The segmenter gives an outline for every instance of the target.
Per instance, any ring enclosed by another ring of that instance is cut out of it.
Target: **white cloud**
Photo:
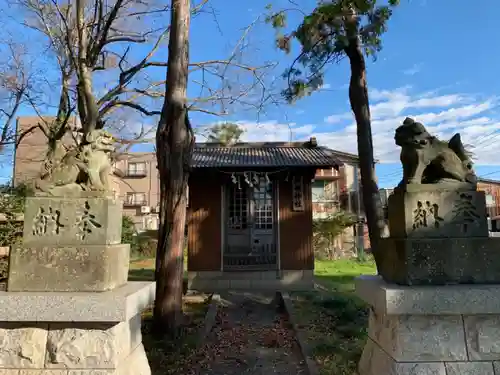
[[[405,70],[403,70],[403,74],[405,75],[412,76],[418,73],[422,70],[423,65],[422,63],[419,63],[415,64],[411,67]]]
[[[284,124],[274,121],[270,121],[259,123],[243,121],[239,121],[238,123],[245,131],[242,137],[242,141],[249,142],[258,142],[287,141],[293,141],[300,139],[308,138],[314,129],[314,125],[306,125],[298,126],[294,123]]]
[[[500,158],[497,157],[500,140],[500,102],[497,98],[481,99],[473,96],[458,93],[440,94],[436,91],[420,93],[412,91],[411,87],[404,87],[393,90],[378,90],[374,89],[370,91],[372,122],[372,129],[375,157],[383,163],[399,163],[399,149],[394,143],[394,131],[407,116],[412,117],[424,124],[429,132],[444,140],[450,139],[456,132],[460,132],[465,145],[474,145],[475,163],[483,165],[500,165]],[[257,123],[250,121],[242,121],[238,122],[245,130],[243,141],[275,141],[306,140],[311,136],[315,136],[320,144],[342,151],[357,153],[356,125],[351,111],[331,115],[324,119],[326,124],[307,125],[287,124],[271,121]]]
[[[263,142],[286,141],[295,141],[309,138],[315,127],[314,125],[303,125],[299,126],[293,122],[286,124],[275,121],[267,121],[259,122],[240,120],[242,121],[235,121],[244,131],[241,137],[241,141],[246,142]],[[199,136],[198,142],[204,142],[203,133],[217,123],[213,123],[196,129]]]
[[[332,115],[325,118],[325,122],[331,124],[339,123],[339,122],[353,118],[353,115],[350,113],[343,113],[345,114],[336,115]]]
[[[480,100],[470,95],[457,94],[439,95],[435,92],[431,93],[410,93],[410,88],[404,87],[394,90],[370,90],[370,98],[376,103],[370,106],[372,118],[372,129],[375,157],[382,162],[390,162],[399,163],[399,149],[394,143],[393,135],[395,128],[401,124],[405,117],[412,117],[426,126],[429,131],[444,140],[451,138],[456,132],[460,132],[464,143],[470,145],[478,145],[473,149],[476,164],[493,164],[500,165],[500,160],[493,151],[500,140],[500,115],[493,115],[499,107],[499,102],[497,98],[491,98],[487,100]],[[314,134],[318,139],[330,147],[352,152],[357,152],[356,127],[352,114],[347,112],[330,116],[326,120],[335,120],[337,126],[346,120],[352,120],[342,130],[334,132],[322,132]]]

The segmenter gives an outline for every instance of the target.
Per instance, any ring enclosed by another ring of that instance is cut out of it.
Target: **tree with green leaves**
[[[207,137],[209,142],[218,142],[224,145],[230,145],[236,143],[240,141],[244,131],[239,125],[235,123],[226,122],[224,123],[215,125],[209,129],[209,132]]]
[[[321,250],[325,251],[329,260],[333,260],[336,251],[335,246],[335,239],[344,232],[346,228],[350,227],[356,223],[356,216],[345,211],[340,210],[330,214],[325,218],[313,220],[313,242],[315,246],[315,250]]]
[[[357,138],[364,206],[368,226],[372,250],[376,258],[377,247],[383,228],[383,216],[378,188],[376,180],[369,104],[365,55],[375,58],[382,47],[381,35],[387,30],[387,23],[392,14],[392,9],[399,4],[399,0],[390,0],[382,5],[376,0],[333,0],[320,2],[310,14],[305,16],[301,24],[291,32],[278,35],[276,46],[290,54],[292,41],[297,40],[301,46],[301,51],[290,68],[283,74],[288,80],[288,88],[282,93],[289,102],[310,94],[323,85],[324,68],[329,64],[338,62],[347,56],[350,64],[351,72],[349,88],[349,97],[351,106],[357,125]],[[276,30],[283,30],[287,25],[287,11],[273,11],[267,20]]]
[[[10,247],[14,246],[22,241],[23,231],[23,217],[25,198],[32,193],[28,186],[24,185],[20,185],[14,188],[10,185],[0,185],[0,247]],[[8,255],[0,255],[0,282],[6,282],[8,275]]]

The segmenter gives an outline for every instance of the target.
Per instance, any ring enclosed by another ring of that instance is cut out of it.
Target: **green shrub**
[[[157,231],[149,230],[140,233],[139,234],[135,228],[135,225],[131,217],[123,216],[122,223],[122,242],[130,245],[131,250],[131,254],[136,257],[154,257],[156,253],[157,241]]]
[[[323,219],[315,219],[313,222],[313,243],[316,259],[321,260],[331,260],[335,259],[335,254],[337,250],[334,245],[335,243],[335,238],[341,234],[345,229],[351,226],[357,221],[355,216],[344,211],[338,211]]]
[[[145,233],[141,233],[136,236],[135,250],[137,255],[142,257],[146,257],[150,258],[156,256],[157,242],[158,244],[157,238]]]
[[[0,282],[3,282],[7,280],[8,274],[8,256],[0,256]]]
[[[136,235],[137,237],[137,232],[135,228],[135,225],[132,219],[128,216],[123,216],[122,219],[122,235],[121,240],[123,244],[131,244],[131,248],[135,240]]]
[[[24,211],[25,197],[31,194],[31,190],[25,184],[14,188],[8,185],[0,185],[0,213],[3,217],[0,223],[0,246],[11,246],[22,241],[23,227],[22,215]]]

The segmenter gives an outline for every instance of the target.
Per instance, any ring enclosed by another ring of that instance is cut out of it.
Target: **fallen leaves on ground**
[[[271,326],[265,326],[258,324],[252,324],[253,318],[235,321],[223,307],[217,312],[215,325],[210,335],[210,339],[201,347],[188,346],[188,349],[180,350],[170,354],[170,358],[176,357],[175,361],[170,360],[161,367],[161,372],[153,371],[153,375],[174,374],[194,375],[203,374],[220,374],[220,368],[227,368],[233,374],[239,374],[254,367],[259,359],[256,353],[259,347],[269,350],[273,353],[277,351],[284,351],[286,356],[293,356],[297,346],[293,331],[285,316],[277,314]],[[269,373],[282,374],[279,370],[280,366],[279,360],[273,356],[274,363],[265,364],[266,371],[269,366]],[[293,375],[303,373],[300,371],[295,371]],[[290,360],[285,360],[288,368]]]
[[[152,323],[152,309],[148,309],[142,314],[143,320],[142,331],[144,344],[153,375],[164,375],[183,374],[190,375],[190,373],[182,370],[192,366],[194,356],[196,355],[196,347],[199,331],[204,323],[204,319],[208,306],[208,296],[204,295],[193,296],[184,296],[183,305],[184,318],[181,337],[174,342],[163,339],[155,338]]]
[[[304,332],[314,359],[318,365],[321,374],[336,375],[352,375],[355,371],[366,340],[367,310],[365,306],[359,303],[348,295],[332,293],[325,294],[317,293],[313,294],[295,294],[293,302],[295,311],[300,324],[299,328]]]

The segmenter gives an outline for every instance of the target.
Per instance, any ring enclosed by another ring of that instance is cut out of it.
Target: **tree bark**
[[[89,36],[87,28],[88,26],[85,22],[85,2],[82,0],[76,0],[76,16],[78,40],[78,54],[76,71],[78,80],[77,89],[77,96],[79,116],[82,122],[83,136],[83,140],[91,132],[97,128],[98,113],[98,109],[96,100],[92,90],[92,73],[91,68],[87,65],[89,62],[88,50],[89,44]]]
[[[194,140],[193,132],[189,122],[186,103],[187,97],[189,50],[190,0],[172,0],[168,63],[167,67],[166,94],[156,136],[157,156],[160,179],[160,222],[156,263],[156,297],[154,309],[154,319],[157,334],[178,335],[182,315],[184,230],[186,221],[187,189],[190,162]]]
[[[352,37],[346,49],[346,53],[350,60],[351,74],[349,90],[349,97],[352,110],[355,116],[357,127],[357,136],[359,163],[361,178],[363,201],[368,227],[372,253],[377,261],[378,244],[384,225],[380,196],[377,184],[375,172],[375,162],[374,158],[368,92],[366,74],[366,66],[359,39],[358,37]]]

